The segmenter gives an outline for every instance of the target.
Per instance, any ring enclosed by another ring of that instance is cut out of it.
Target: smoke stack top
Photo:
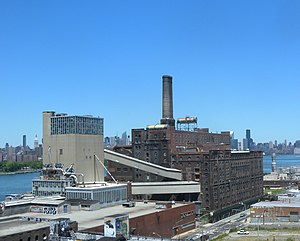
[[[162,78],[163,82],[162,97],[162,115],[161,124],[167,124],[171,126],[175,126],[175,121],[173,117],[173,103],[172,84],[172,76],[167,75],[163,75]]]

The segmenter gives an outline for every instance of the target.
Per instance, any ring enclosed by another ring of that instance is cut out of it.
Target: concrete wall
[[[104,181],[104,169],[102,165],[93,157],[95,153],[101,161],[104,162],[103,143],[103,135],[93,135],[75,134],[71,134],[51,135],[51,118],[54,114],[54,112],[43,112],[43,145],[44,149],[43,156],[43,164],[52,163],[60,163],[64,164],[64,169],[74,164],[75,172],[84,174],[84,182],[92,182],[96,181],[99,182]]]
[[[6,206],[4,210],[0,215],[0,217],[3,217],[11,215],[20,214],[25,213],[30,211],[30,206],[31,206],[29,202],[28,204],[20,205],[10,206]]]

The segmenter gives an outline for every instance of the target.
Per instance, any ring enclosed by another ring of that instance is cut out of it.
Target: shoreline
[[[21,170],[13,172],[0,172],[0,175],[10,175],[19,174],[34,173],[42,171],[40,170],[42,169],[38,169],[36,170]]]

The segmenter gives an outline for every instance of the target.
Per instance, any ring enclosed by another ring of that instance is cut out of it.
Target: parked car
[[[249,232],[244,230],[240,230],[236,233],[239,235],[248,235],[249,233]]]

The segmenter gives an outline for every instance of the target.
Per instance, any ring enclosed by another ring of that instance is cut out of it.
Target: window
[[[59,155],[63,155],[63,149],[59,149]]]

